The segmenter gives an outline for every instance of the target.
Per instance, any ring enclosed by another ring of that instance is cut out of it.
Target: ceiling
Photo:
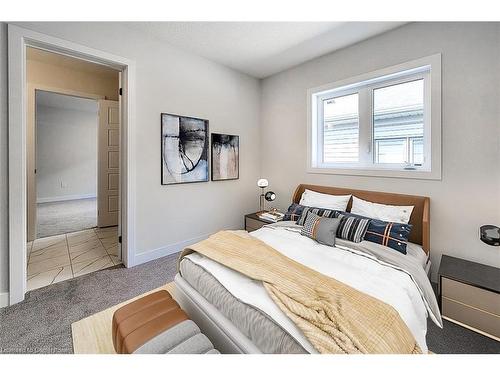
[[[258,78],[264,78],[309,60],[355,43],[400,26],[405,22],[124,22],[125,26],[148,34],[153,37],[190,52]]]
[[[96,100],[89,99],[45,91],[37,90],[36,97],[36,103],[37,107],[40,106],[56,108],[61,109],[82,111],[86,112],[97,113],[98,106]]]
[[[27,59],[53,65],[100,75],[109,78],[116,78],[118,71],[103,65],[98,64],[75,58],[67,56],[30,47],[27,47]]]

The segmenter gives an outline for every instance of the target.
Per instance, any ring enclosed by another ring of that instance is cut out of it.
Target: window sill
[[[388,178],[422,179],[427,180],[441,180],[441,171],[410,170],[388,169],[380,169],[374,168],[370,169],[354,168],[341,168],[319,167],[308,167],[307,173],[314,174],[350,175],[355,176],[383,177]]]

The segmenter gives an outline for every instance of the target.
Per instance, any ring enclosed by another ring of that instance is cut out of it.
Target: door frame
[[[27,126],[26,119],[27,115],[26,47],[33,47],[108,66],[121,71],[121,81],[122,95],[120,99],[120,149],[121,153],[120,166],[120,210],[123,262],[127,268],[135,264],[135,196],[136,192],[135,179],[135,154],[136,150],[135,133],[135,87],[136,77],[135,61],[58,38],[50,36],[17,26],[8,24],[9,112],[9,305],[23,301],[26,290],[27,269],[26,265],[27,213],[26,134]]]

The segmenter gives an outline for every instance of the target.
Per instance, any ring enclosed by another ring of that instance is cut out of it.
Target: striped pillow
[[[297,224],[300,225],[304,225],[308,213],[312,213],[317,215],[321,217],[334,218],[338,217],[339,213],[339,211],[328,209],[319,208],[313,207],[304,207],[299,219],[297,220]]]
[[[336,213],[341,220],[339,226],[337,230],[337,237],[343,239],[353,242],[357,243],[363,240],[368,227],[370,223],[370,218],[362,218],[350,215],[345,213],[343,214]]]

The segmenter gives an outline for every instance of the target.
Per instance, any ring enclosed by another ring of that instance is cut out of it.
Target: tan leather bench
[[[217,353],[209,339],[201,333],[197,325],[191,320],[167,291],[161,290],[134,301],[118,309],[113,315],[112,330],[113,342],[116,352],[125,354],[138,353],[151,354],[156,353],[199,354],[206,353],[210,354]]]

